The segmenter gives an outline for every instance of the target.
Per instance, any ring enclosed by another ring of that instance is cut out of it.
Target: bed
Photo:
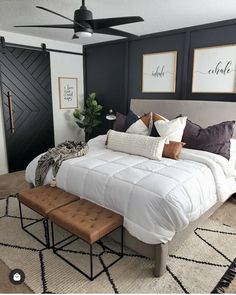
[[[183,149],[179,161],[164,158],[160,161],[155,161],[139,156],[131,155],[107,149],[105,145],[106,135],[101,135],[89,141],[89,152],[86,156],[64,161],[57,175],[57,184],[61,189],[90,200],[123,215],[124,219],[125,233],[124,241],[125,245],[134,250],[155,260],[154,274],[159,277],[165,272],[168,255],[174,252],[185,238],[196,228],[200,221],[208,217],[236,191],[236,172],[234,168],[234,164],[222,157],[208,152],[187,149]],[[187,102],[189,106],[182,104],[182,110],[179,102],[168,101],[131,100],[131,109],[138,113],[144,113],[150,111],[157,111],[172,118],[180,113],[185,113],[191,117],[191,112],[196,115],[197,107],[202,109],[198,118],[205,118],[203,109],[206,113],[206,105],[202,108],[202,104],[209,104],[215,115],[220,111],[222,116],[222,105],[210,102]],[[34,185],[35,171],[39,156],[29,164],[26,170],[26,180]],[[232,104],[235,109],[234,103],[230,103],[228,114],[223,114],[222,120],[233,119]],[[50,183],[52,176],[50,170],[44,183]],[[213,121],[205,124],[215,123],[214,118],[209,118],[209,110],[207,119]],[[171,109],[176,111],[173,115],[166,112]]]

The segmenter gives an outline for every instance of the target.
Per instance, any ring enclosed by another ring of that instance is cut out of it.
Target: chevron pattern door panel
[[[51,87],[50,66],[50,58],[49,53],[25,49],[10,47],[6,47],[6,54],[0,55],[2,97],[5,126],[5,130],[7,150],[9,172],[24,170],[30,161],[39,154],[54,146],[53,116],[52,109]]]

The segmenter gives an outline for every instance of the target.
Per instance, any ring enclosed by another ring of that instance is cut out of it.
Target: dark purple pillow
[[[134,113],[130,110],[127,115],[126,118],[125,127],[125,131],[134,123],[138,120],[139,120],[139,117]]]
[[[231,158],[230,157],[230,140],[233,134],[235,121],[228,121],[204,128],[194,123],[187,119],[186,125],[182,139],[182,141],[186,143],[185,148],[207,151],[213,153],[221,155],[227,159]]]
[[[116,114],[116,119],[113,125],[113,130],[121,132],[125,132],[125,126],[126,120],[126,116],[118,112]]]

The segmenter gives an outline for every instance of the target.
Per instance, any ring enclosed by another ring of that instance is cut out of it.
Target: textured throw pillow
[[[126,122],[126,116],[118,112],[116,114],[116,119],[113,125],[113,130],[121,132],[125,132]]]
[[[163,154],[162,156],[164,157],[173,159],[178,160],[179,158],[179,156],[183,146],[186,144],[182,142],[178,142],[170,141],[169,144],[166,144],[164,145]]]
[[[182,117],[169,121],[159,120],[154,123],[155,127],[157,131],[161,137],[165,137],[169,140],[172,141],[181,142],[185,126],[186,126],[186,123],[187,117]]]
[[[157,131],[155,127],[154,123],[159,120],[163,120],[168,122],[169,120],[162,116],[158,114],[153,112],[152,115],[152,119],[153,123],[151,132],[150,136],[154,137],[158,137],[160,136]]]
[[[206,127],[208,128],[204,128],[194,123],[189,120],[187,120],[186,126],[184,130],[183,140],[186,144],[186,148],[206,151],[217,154],[221,155],[227,159],[231,158],[230,157],[230,140],[233,134],[235,121],[227,121],[211,126]]]
[[[149,134],[149,127],[151,119],[151,113],[149,113],[139,119],[129,127],[126,131],[126,133],[137,134],[144,135],[148,136]]]
[[[127,115],[126,117],[125,126],[125,131],[134,123],[139,119],[139,118],[135,113],[130,110]]]
[[[160,138],[155,138],[147,136],[142,135],[125,133],[121,132],[117,132],[113,130],[109,130],[108,135],[108,141],[107,146],[109,149],[126,153],[145,157],[156,160],[161,160],[162,156],[164,145],[166,141],[166,138],[158,137]]]

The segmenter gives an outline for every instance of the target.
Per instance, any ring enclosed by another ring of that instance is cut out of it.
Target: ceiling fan
[[[101,19],[93,19],[93,15],[91,11],[86,8],[85,4],[85,0],[82,0],[82,6],[74,12],[74,19],[71,19],[58,13],[48,9],[40,6],[36,6],[36,8],[43,10],[61,17],[70,21],[72,24],[45,25],[30,25],[14,26],[17,27],[30,27],[47,28],[70,29],[74,29],[74,34],[72,39],[76,39],[80,37],[91,37],[93,33],[97,33],[104,34],[120,36],[125,37],[138,37],[135,35],[130,33],[115,29],[109,27],[111,27],[131,23],[137,22],[144,21],[142,17],[138,16],[122,17],[109,18]]]

